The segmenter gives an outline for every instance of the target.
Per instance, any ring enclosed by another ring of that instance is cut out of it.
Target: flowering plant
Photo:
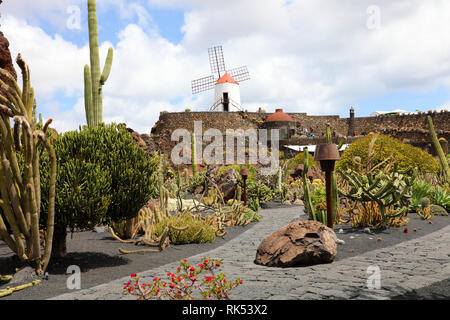
[[[213,272],[223,264],[222,260],[206,258],[203,258],[202,262],[196,267],[192,266],[187,260],[180,261],[180,265],[175,273],[167,273],[167,281],[157,277],[153,278],[152,283],[142,283],[136,273],[132,274],[131,279],[124,285],[123,292],[132,295],[139,296],[138,300],[143,300],[154,299],[159,300],[166,298],[173,300],[211,300],[214,298],[218,300],[228,300],[231,290],[244,282],[238,278],[231,282],[227,281],[226,277],[223,273],[217,274]],[[197,299],[194,295],[195,291],[199,292],[201,297]],[[201,276],[206,273],[210,275]]]

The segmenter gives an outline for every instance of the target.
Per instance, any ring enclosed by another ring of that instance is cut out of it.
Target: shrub
[[[263,183],[259,181],[255,180],[249,180],[251,181],[247,181],[247,194],[249,199],[251,198],[255,198],[259,200],[259,202],[264,202],[272,200],[273,196],[273,193],[271,189]]]
[[[380,163],[391,155],[392,152],[393,156],[393,160],[396,160],[400,170],[404,170],[410,167],[417,167],[420,173],[439,173],[439,164],[431,155],[424,151],[411,145],[403,143],[397,139],[384,135],[379,135],[374,146],[374,159],[371,167],[373,167]],[[345,150],[341,156],[341,160],[336,163],[336,170],[341,169],[345,170],[349,168],[355,170],[354,157],[360,157],[362,165],[365,165],[368,155],[368,151],[373,135],[369,135],[355,141]]]
[[[103,124],[92,128],[85,127],[79,131],[72,131],[54,137],[54,144],[59,167],[57,175],[55,214],[55,231],[60,231],[60,238],[54,242],[61,242],[62,255],[64,255],[64,243],[66,228],[75,229],[87,229],[102,223],[110,224],[123,221],[137,216],[139,210],[156,192],[153,174],[156,168],[156,161],[152,158],[148,158],[145,153],[134,141],[130,133],[124,128],[113,124],[107,126]],[[48,158],[43,157],[41,168],[41,182],[43,196],[49,192],[49,163]],[[48,202],[44,199],[41,204],[43,213],[47,212]],[[41,218],[46,218],[44,213]]]
[[[291,175],[295,170],[298,165],[304,163],[304,156],[303,152],[299,152],[295,157],[289,160],[286,169],[286,174],[283,176],[287,177]],[[314,167],[317,168],[317,165],[312,155],[310,153],[308,156],[310,164],[310,168]]]
[[[214,227],[208,224],[202,220],[196,219],[189,215],[183,215],[181,218],[177,216],[173,216],[165,219],[158,223],[155,227],[155,236],[158,237],[162,234],[169,223],[173,226],[179,228],[188,226],[187,230],[183,231],[170,230],[169,236],[171,243],[176,244],[202,243],[211,242],[215,242],[215,235],[216,231]]]
[[[225,172],[231,169],[235,169],[235,170],[238,175],[239,178],[240,176],[240,171],[242,167],[247,167],[249,170],[249,175],[246,181],[255,180],[256,176],[257,173],[255,168],[251,165],[233,164],[232,165],[224,166],[220,167],[217,174],[218,177],[222,176]]]

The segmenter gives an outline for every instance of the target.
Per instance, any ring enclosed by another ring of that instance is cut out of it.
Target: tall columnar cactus
[[[85,99],[86,118],[89,127],[95,126],[103,121],[103,109],[102,88],[109,76],[111,69],[113,58],[113,48],[109,48],[106,60],[102,74],[100,74],[100,66],[99,47],[97,23],[96,4],[96,0],[88,0],[88,14],[89,36],[90,58],[91,67],[85,64],[84,73]]]
[[[284,200],[283,197],[282,179],[282,168],[280,165],[278,169],[277,182],[277,186],[278,192],[280,196],[281,199]]]
[[[305,147],[303,151],[304,155],[304,168],[302,172],[302,181],[304,193],[304,203],[305,209],[309,215],[309,219],[312,220],[317,220],[316,218],[315,209],[312,201],[310,187],[309,189],[309,184],[307,176],[308,169],[309,171],[310,163],[308,149],[306,148]]]
[[[363,202],[377,202],[384,221],[391,218],[396,218],[406,213],[407,207],[404,200],[411,197],[410,190],[417,174],[417,169],[411,174],[412,168],[403,171],[395,169],[388,173],[380,171],[375,176],[371,173],[361,174],[350,169],[346,171],[342,170],[338,170],[339,174],[348,182],[352,188],[348,193],[344,190],[339,190],[344,196],[353,200]],[[403,205],[393,213],[388,214],[386,209],[392,205],[397,206]]]
[[[196,140],[195,133],[192,133],[191,138],[191,161],[192,165],[193,177],[196,177],[197,175],[197,159],[196,144]]]
[[[18,257],[22,261],[32,263],[35,267],[37,274],[44,274],[51,256],[54,227],[55,188],[56,178],[56,158],[53,146],[46,138],[46,132],[52,120],[47,121],[42,130],[38,130],[35,114],[33,116],[33,108],[35,104],[34,91],[30,84],[30,74],[28,66],[19,54],[16,61],[22,71],[23,85],[22,90],[7,70],[0,69],[1,74],[11,80],[14,86],[10,87],[0,79],[0,84],[7,97],[0,95],[0,172],[0,237]],[[40,217],[41,197],[39,163],[40,145],[48,152],[51,163],[49,202],[46,225],[46,239],[40,239]],[[44,253],[41,252],[41,240],[45,240]],[[11,117],[14,123],[14,128],[11,128]],[[7,221],[9,229],[5,226]]]
[[[450,178],[450,171],[447,159],[441,146],[436,134],[431,116],[427,116],[429,131],[432,141],[433,144],[438,156],[440,164],[442,176],[446,182],[449,182]]]
[[[336,220],[336,216],[338,212],[339,208],[339,197],[337,185],[337,180],[336,173],[334,170],[331,175],[331,182],[332,202],[333,218],[335,222]],[[330,144],[332,143],[332,139],[331,128],[330,124],[326,124],[326,143]],[[338,149],[340,148],[342,141],[338,147]]]

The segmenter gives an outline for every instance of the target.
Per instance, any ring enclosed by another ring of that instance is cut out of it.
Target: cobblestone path
[[[231,299],[265,300],[270,299],[386,299],[450,278],[450,226],[422,237],[400,243],[396,245],[375,250],[328,264],[299,268],[274,268],[259,266],[253,263],[258,245],[266,236],[303,214],[300,207],[278,209],[262,210],[263,220],[248,230],[219,248],[191,257],[186,257],[191,263],[198,263],[204,256],[223,259],[225,263],[220,270],[225,273],[230,280],[239,277],[245,284],[232,291]],[[130,279],[126,277],[88,289],[78,291],[51,298],[64,300],[83,299],[114,299],[137,299],[135,297],[122,294],[123,285]],[[157,276],[166,279],[166,273],[175,270],[179,263],[175,262],[139,274],[140,278],[150,281]],[[379,267],[381,280],[379,289],[368,289],[368,279],[373,274],[367,272],[370,265]]]

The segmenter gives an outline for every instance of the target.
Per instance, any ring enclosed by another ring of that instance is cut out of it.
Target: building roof
[[[216,84],[227,83],[233,83],[238,84],[238,82],[231,76],[226,72],[216,83]]]
[[[268,116],[267,115],[266,122],[289,121],[294,121],[292,117],[287,114],[283,112],[283,109],[276,109],[276,111],[275,113]]]

